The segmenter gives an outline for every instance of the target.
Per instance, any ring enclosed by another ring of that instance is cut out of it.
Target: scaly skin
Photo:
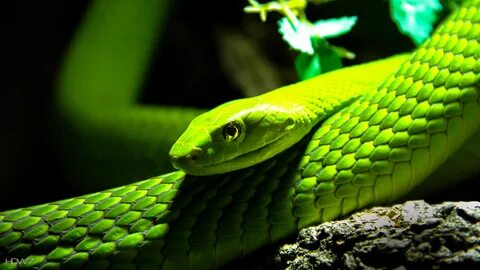
[[[0,213],[0,243],[1,259],[27,258],[20,263],[2,263],[0,269],[15,269],[16,267],[54,269],[63,265],[88,267],[92,269],[158,267],[165,269],[211,269],[269,243],[275,242],[293,234],[300,228],[335,218],[367,206],[390,202],[405,194],[424,179],[467,141],[480,125],[479,89],[478,84],[480,68],[480,0],[464,1],[463,7],[440,26],[428,41],[420,48],[373,92],[366,95],[327,119],[301,141],[280,154],[257,165],[226,174],[203,177],[186,176],[180,171],[114,189],[48,204]]]

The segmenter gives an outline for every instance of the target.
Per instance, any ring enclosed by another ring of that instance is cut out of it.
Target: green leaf
[[[310,39],[311,35],[310,26],[296,19],[293,21],[288,20],[286,17],[284,17],[278,21],[279,31],[282,35],[284,40],[288,43],[290,47],[301,52],[306,53],[311,55],[314,53],[312,45]]]
[[[425,0],[421,1],[417,0],[390,0],[391,14],[393,20],[401,32],[409,36],[416,45],[419,45],[428,38],[433,29],[433,24],[438,20],[438,13],[442,10],[442,6],[438,0]]]
[[[312,42],[315,47],[315,54],[311,55],[306,53],[300,53],[297,57],[295,61],[295,67],[300,80],[305,80],[319,75],[320,74],[337,69],[342,67],[341,57],[332,46],[327,43],[325,39],[319,38],[312,38]]]
[[[334,18],[325,20],[320,20],[312,24],[295,19],[292,21],[285,17],[279,20],[279,32],[283,35],[283,39],[294,49],[304,53],[314,54],[314,47],[311,40],[320,38],[324,39],[341,36],[349,32],[355,24],[357,20],[356,15],[351,17]]]
[[[353,16],[349,17],[345,16],[340,18],[333,18],[325,20],[320,20],[316,21],[313,25],[313,34],[324,38],[331,38],[340,36],[350,32],[353,27],[357,21],[357,16]]]
[[[279,31],[282,35],[284,40],[288,43],[290,47],[300,52],[295,61],[295,66],[297,73],[301,80],[305,80],[325,72],[340,68],[342,68],[341,57],[345,57],[350,59],[354,57],[354,54],[340,47],[331,46],[326,39],[343,35],[349,32],[357,22],[357,16],[349,17],[345,16],[343,17],[317,21],[313,24],[306,20],[300,20],[295,17],[289,19],[285,17],[279,20]]]
[[[320,59],[318,55],[312,55],[305,53],[300,53],[296,58],[295,63],[295,67],[300,80],[306,80],[310,78],[314,77],[321,73]]]

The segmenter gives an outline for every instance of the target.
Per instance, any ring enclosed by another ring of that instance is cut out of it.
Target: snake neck
[[[406,59],[407,55],[397,55],[384,59],[375,61],[365,64],[357,65],[326,73],[321,76],[277,89],[276,91],[269,92],[261,96],[261,102],[268,102],[274,104],[281,104],[286,110],[291,111],[296,123],[303,131],[302,136],[306,135],[310,130],[324,119],[346,107],[359,98],[369,92],[373,92],[378,85],[378,78],[389,76],[394,69],[402,64]]]

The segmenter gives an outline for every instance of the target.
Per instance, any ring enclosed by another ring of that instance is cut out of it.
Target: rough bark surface
[[[446,202],[441,204],[431,205],[423,201],[410,201],[403,204],[395,205],[391,207],[377,207],[354,214],[348,219],[324,223],[318,226],[306,228],[300,232],[296,243],[284,245],[276,254],[277,268],[298,269],[472,269],[480,269],[480,202]]]

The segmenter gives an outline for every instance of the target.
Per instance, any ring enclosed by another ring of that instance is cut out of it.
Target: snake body
[[[350,103],[342,103],[307,135],[289,148],[260,163],[232,172],[201,177],[188,175],[178,171],[105,191],[51,203],[8,211],[0,213],[0,269],[34,268],[43,269],[56,269],[65,266],[99,269],[115,268],[210,269],[218,267],[233,259],[294,234],[301,228],[336,218],[361,208],[390,202],[404,195],[425,179],[466,143],[472,142],[472,135],[477,136],[480,123],[480,0],[466,0],[461,7],[446,19],[423,45],[408,57],[402,56],[362,66],[349,68],[318,77],[313,84],[299,84],[289,87],[289,92],[305,87],[330,86],[354,93],[352,97],[377,84],[373,91],[369,91]],[[379,72],[362,80],[362,75],[377,72]],[[24,258],[13,262],[11,258]]]
[[[189,174],[196,175],[208,175],[228,172],[248,167],[257,164],[274,156],[296,143],[307,134],[322,120],[345,107],[361,94],[373,89],[379,83],[375,80],[383,76],[365,76],[366,73],[377,74],[381,70],[386,76],[391,69],[405,60],[406,56],[396,56],[385,60],[339,71],[278,89],[259,96],[231,101],[221,105],[195,118],[173,146],[170,152],[174,166]]]

